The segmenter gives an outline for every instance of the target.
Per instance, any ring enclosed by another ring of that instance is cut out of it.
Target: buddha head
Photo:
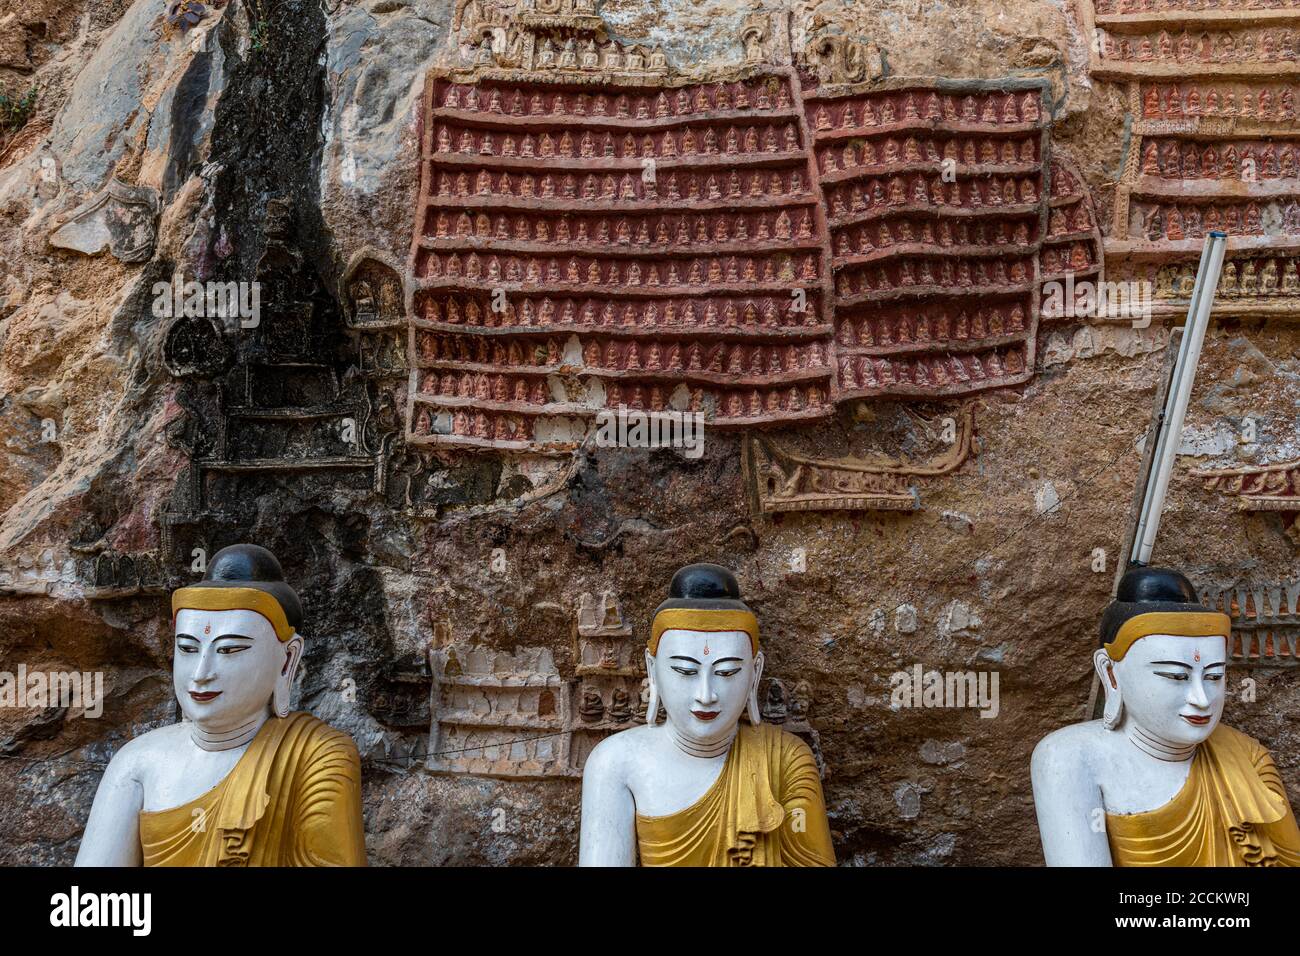
[[[1101,624],[1102,647],[1094,653],[1094,663],[1105,694],[1104,727],[1115,731],[1126,721],[1134,722],[1136,731],[1165,743],[1182,746],[1198,744],[1208,738],[1220,721],[1224,700],[1224,684],[1230,617],[1201,605],[1191,583],[1182,573],[1169,569],[1133,567],[1122,577],[1115,600],[1105,609]]]
[[[290,692],[302,653],[303,639],[296,631],[302,620],[302,607],[294,590],[284,581],[282,568],[272,552],[256,545],[242,544],[221,549],[209,562],[203,581],[172,593],[175,642],[173,676],[175,692],[183,714],[206,731],[218,733],[246,726],[250,721],[269,712],[280,718],[289,714]]]
[[[765,660],[759,646],[757,617],[740,599],[739,585],[731,572],[715,564],[694,564],[681,568],[672,579],[669,598],[656,609],[645,659],[650,688],[646,719],[653,726],[662,703],[672,729],[682,738],[705,747],[730,739],[745,711],[754,725],[761,721],[757,691]]]

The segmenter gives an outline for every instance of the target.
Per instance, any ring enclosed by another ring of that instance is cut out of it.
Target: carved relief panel
[[[1297,45],[1300,41],[1300,8],[1292,3],[1242,3],[1223,0],[1081,0],[1084,28],[1095,38],[1090,67],[1095,77],[1125,84],[1133,130],[1106,249],[1116,268],[1112,277],[1154,282],[1156,314],[1185,314],[1204,237],[1215,229],[1229,234],[1229,257],[1214,305],[1220,315],[1287,316],[1300,306],[1300,278],[1295,274],[1300,248],[1300,133],[1296,110],[1300,87]]]
[[[1038,253],[1042,245],[1049,201],[1043,169],[1048,143],[1042,84],[1007,81],[994,89],[976,83],[919,84],[909,81],[886,82],[866,87],[833,87],[833,92],[805,94],[806,110],[812,132],[833,257],[837,396],[841,399],[880,395],[954,395],[1026,381],[1032,374],[1038,310]]]

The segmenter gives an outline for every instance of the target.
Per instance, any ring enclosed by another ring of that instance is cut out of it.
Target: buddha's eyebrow
[[[715,665],[724,663],[735,662],[743,663],[743,659],[738,657],[729,657],[720,659],[714,662]]]
[[[181,632],[175,635],[176,639],[181,639],[198,640],[198,638],[190,634]]]
[[[693,664],[697,664],[701,663],[696,659],[685,656],[672,656],[669,660],[679,660],[688,662]]]
[[[1163,665],[1170,665],[1188,668],[1190,670],[1193,666],[1181,661],[1154,661],[1150,663],[1152,666]]]

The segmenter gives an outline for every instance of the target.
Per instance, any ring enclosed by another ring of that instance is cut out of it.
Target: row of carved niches
[[[719,210],[703,214],[632,213],[613,218],[529,210],[529,215],[462,211],[458,214],[444,209],[430,210],[425,220],[421,248],[462,250],[471,245],[511,251],[559,251],[557,247],[597,247],[612,255],[611,246],[637,248],[616,250],[621,255],[650,255],[658,262],[662,257],[694,247],[732,244],[738,251],[761,252],[760,243],[777,241],[780,247],[820,247],[808,210],[797,209],[768,212],[726,212]]]
[[[837,263],[863,258],[874,259],[886,254],[929,253],[950,249],[956,252],[994,251],[999,254],[1032,253],[1039,219],[1036,214],[1032,217],[960,220],[935,219],[919,215],[899,217],[872,223],[839,226],[833,230],[833,247]]]
[[[1272,123],[1293,122],[1296,118],[1297,84],[1217,82],[1212,84],[1181,85],[1174,83],[1143,83],[1137,95],[1140,101],[1142,118],[1146,120],[1160,120],[1194,118]]]
[[[654,298],[631,298],[620,302],[609,299],[507,295],[496,309],[492,298],[467,295],[447,295],[431,290],[416,293],[416,326],[443,329],[475,329],[579,331],[592,328],[621,329],[630,334],[659,329],[708,333],[813,334],[827,331],[821,323],[817,290],[810,286],[800,298],[781,286],[781,292],[767,295]]]
[[[548,648],[522,647],[513,653],[479,645],[455,645],[434,651],[432,658],[434,677],[429,767],[435,771],[503,776],[529,776],[562,773],[565,765],[568,691]]]
[[[587,340],[580,367],[544,366],[516,375],[492,374],[480,364],[439,358],[419,380],[420,393],[457,397],[488,399],[504,404],[512,401],[542,404],[549,401],[545,375],[555,373],[638,379],[694,380],[719,384],[765,384],[826,377],[831,369],[827,354],[819,340],[807,345],[765,345],[680,343]],[[517,341],[509,351],[510,358],[526,360],[546,353],[540,347],[528,349],[530,354],[516,349]],[[509,372],[522,372],[522,363],[510,362]],[[506,362],[497,362],[487,368],[494,372]]]
[[[898,207],[920,208],[937,215],[962,215],[987,207],[1001,207],[1008,212],[1024,211],[1035,212],[1040,199],[1039,176],[979,176],[947,183],[938,175],[916,174],[875,178],[826,186],[824,191],[832,219],[831,226],[837,226],[874,215],[888,215]]]
[[[816,151],[818,168],[827,183],[856,174],[887,173],[896,169],[922,167],[939,171],[947,160],[959,173],[968,174],[973,166],[988,172],[1021,172],[1036,171],[1040,163],[1041,135],[993,136],[922,134],[901,137],[891,136],[882,139],[856,138],[821,146]]]
[[[938,127],[966,132],[968,127],[988,127],[1016,131],[1039,125],[1042,119],[1041,93],[1036,88],[1023,93],[1001,92],[942,93],[932,90],[910,90],[904,89],[838,99],[809,99],[805,105],[816,140],[859,135],[874,136],[900,129],[922,129]]]
[[[1194,71],[1197,65],[1238,64],[1245,67],[1255,67],[1261,72],[1277,73],[1294,69],[1300,42],[1300,35],[1293,29],[1248,27],[1236,22],[1230,32],[1220,30],[1188,29],[1171,31],[1167,29],[1138,34],[1119,34],[1102,29],[1102,55],[1110,60],[1128,63],[1163,65],[1175,64]]]
[[[1155,241],[1174,241],[1203,238],[1211,231],[1223,231],[1233,236],[1263,236],[1300,235],[1300,199],[1263,200],[1247,202],[1230,202],[1226,201],[1173,203],[1169,202],[1131,201],[1129,208],[1129,235]]]
[[[1086,204],[1080,200],[1072,203],[1052,208],[1049,214],[1049,220],[1047,240],[1051,242],[1066,239],[1072,239],[1082,234],[1091,234],[1095,225]]]
[[[747,111],[791,110],[792,98],[787,84],[781,77],[769,75],[747,80],[698,84],[670,90],[632,91],[605,90],[575,92],[563,89],[533,88],[488,82],[473,84],[438,81],[432,93],[432,105],[435,113],[479,114],[474,118],[508,122],[508,118],[526,119],[531,123],[548,117],[566,128],[578,126],[582,120],[599,122],[603,118],[651,121],[648,125],[662,125],[655,122],[716,113],[728,114]]]
[[[1098,15],[1122,15],[1164,12],[1168,13],[1197,12],[1207,13],[1224,12],[1237,12],[1243,14],[1272,10],[1289,11],[1300,10],[1300,0],[1095,0],[1095,10]]]
[[[164,594],[167,581],[157,555],[152,553],[136,553],[101,552],[79,570],[82,579],[90,581],[84,589],[85,597],[89,600],[109,600],[140,595]]]
[[[725,162],[702,164],[731,166],[736,163],[771,163],[790,156],[802,157],[798,126],[788,113],[763,116],[760,121],[744,117],[639,133],[593,129],[533,132],[470,127],[461,123],[438,122],[433,132],[433,164],[449,167],[491,165],[498,169],[569,168],[577,170],[631,168],[640,173],[646,159],[683,161],[658,164],[666,168],[697,165],[686,160],[702,157],[725,157]]]
[[[534,405],[532,388],[527,403],[415,394],[412,424],[407,440],[414,443],[441,442],[489,446],[509,449],[524,448],[535,441],[545,445],[571,442],[586,430],[583,421],[591,418],[599,408],[651,411],[699,411],[713,427],[744,426],[799,419],[821,418],[832,411],[827,389],[829,383],[741,389],[709,389],[679,384],[675,387],[611,381],[603,384],[604,405],[595,407],[571,401]],[[944,378],[942,374],[915,371],[908,362],[897,363],[897,380],[907,377],[903,385]],[[538,434],[537,417],[573,420],[560,425],[547,424],[547,434]],[[886,370],[884,378],[896,377]],[[548,388],[547,397],[555,398]]]
[[[510,422],[519,415],[590,416],[601,408],[652,411],[687,411],[704,413],[706,421],[716,425],[743,425],[759,420],[821,416],[828,412],[826,373],[815,375],[813,383],[779,384],[767,387],[718,389],[678,385],[611,380],[553,388],[550,382],[510,376],[468,373],[472,397],[421,392],[415,395],[416,402],[433,406],[433,414],[446,413],[451,419],[449,430],[447,418],[420,423],[430,408],[421,408],[414,435],[443,434],[464,435],[480,438],[523,437],[529,428],[515,428]],[[519,381],[528,383],[528,400],[516,400],[516,388]],[[595,396],[589,405],[575,401],[575,395]],[[456,376],[449,385],[459,392],[464,376]],[[485,417],[477,408],[506,414]],[[506,395],[505,401],[482,395]],[[448,377],[438,376],[438,386]],[[604,404],[598,404],[603,391]]]
[[[835,287],[838,298],[844,304],[854,304],[859,301],[924,294],[972,292],[983,293],[1020,290],[1032,282],[1035,274],[1034,257],[1005,255],[985,258],[968,257],[912,256],[902,259],[859,265],[845,264],[836,274]]]
[[[958,395],[972,391],[1023,382],[1033,373],[1032,364],[1028,358],[1028,344],[1014,341],[1003,347],[962,354],[946,350],[942,355],[928,355],[876,358],[866,355],[841,355],[838,360],[838,385],[840,399],[878,395]]]
[[[1012,298],[990,304],[985,302],[972,306],[963,304],[959,298],[945,298],[930,302],[907,302],[888,304],[863,311],[860,315],[842,317],[835,332],[838,354],[859,351],[870,354],[892,354],[907,351],[945,350],[953,346],[967,350],[975,345],[1022,338],[1029,326],[1031,301]]]
[[[1206,143],[1172,138],[1148,137],[1143,141],[1141,171],[1143,175],[1179,180],[1229,180],[1254,184],[1259,180],[1296,179],[1297,175],[1300,144],[1282,143],[1260,140],[1238,140]]]
[[[436,192],[431,192],[429,202],[432,208],[526,208],[542,199],[552,208],[556,205],[581,210],[584,204],[603,207],[612,204],[654,203],[661,201],[712,204],[722,202],[757,207],[783,205],[794,199],[810,200],[802,158],[796,167],[776,170],[699,172],[673,171],[659,172],[652,178],[642,173],[531,173],[514,170],[479,169],[476,173],[443,169],[436,172]]]
[[[1232,257],[1225,261],[1216,291],[1216,300],[1239,301],[1279,299],[1300,297],[1300,256],[1292,254],[1277,256]],[[1198,263],[1190,261],[1147,266],[1144,275],[1154,283],[1155,299],[1188,301],[1194,287]]]
[[[1250,583],[1233,587],[1201,589],[1200,597],[1203,604],[1228,614],[1232,621],[1230,654],[1235,661],[1253,665],[1300,666],[1300,581],[1283,581],[1263,584]]]
[[[1092,271],[1097,267],[1099,260],[1093,243],[1080,241],[1075,241],[1067,247],[1048,247],[1043,250],[1041,260],[1044,279],[1071,273],[1077,274]]]
[[[818,283],[820,256],[810,253],[793,256],[784,252],[754,257],[720,256],[671,259],[665,264],[637,259],[569,255],[565,257],[521,256],[422,250],[417,259],[416,277],[424,288],[506,289],[531,291],[539,287],[561,291],[587,286],[602,288],[611,294],[632,290],[663,290],[658,294],[671,295],[674,290],[698,289],[702,292],[744,282],[745,289],[788,290],[798,285]]]

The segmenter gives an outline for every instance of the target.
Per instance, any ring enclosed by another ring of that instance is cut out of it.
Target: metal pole
[[[1177,361],[1172,372],[1164,408],[1159,421],[1156,446],[1133,541],[1130,563],[1145,565],[1149,562],[1161,518],[1164,502],[1181,440],[1182,428],[1205,336],[1226,250],[1226,233],[1214,231],[1207,237],[1189,307]]]

